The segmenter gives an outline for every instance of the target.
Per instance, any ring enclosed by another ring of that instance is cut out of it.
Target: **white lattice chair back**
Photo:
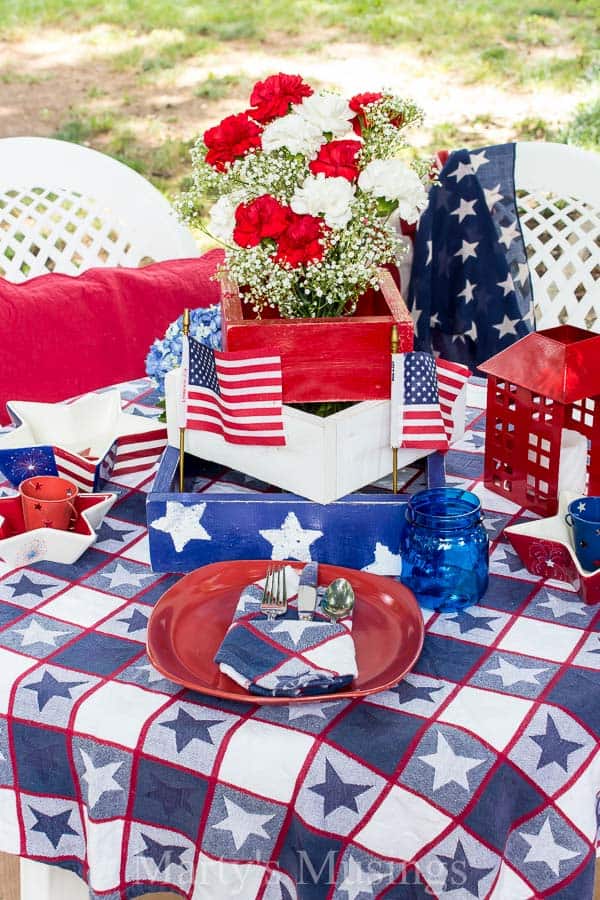
[[[536,329],[540,330],[565,324],[600,332],[600,156],[568,145],[537,142],[516,144],[515,184],[519,214],[532,281]]]
[[[127,166],[90,148],[54,139],[30,137],[0,139],[0,276],[12,282],[20,282],[37,275],[54,272],[74,275],[94,266],[139,266],[153,261],[197,256],[200,252],[192,235],[178,220],[174,211],[164,196],[145,179]]]

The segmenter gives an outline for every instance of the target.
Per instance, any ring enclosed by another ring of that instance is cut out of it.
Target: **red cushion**
[[[163,335],[168,324],[178,317],[185,307],[196,308],[218,302],[220,297],[219,285],[210,278],[223,257],[222,251],[214,250],[197,259],[171,260],[142,268],[93,268],[76,277],[59,274],[45,274],[18,285],[0,279],[0,424],[10,421],[5,406],[7,399],[56,402],[104,386],[141,377],[145,374],[144,361],[153,340]]]

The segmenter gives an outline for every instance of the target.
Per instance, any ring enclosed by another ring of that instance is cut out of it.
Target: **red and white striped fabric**
[[[189,367],[186,412],[186,428],[220,434],[229,443],[252,445],[286,445],[282,415],[282,377],[280,356],[259,357],[252,351],[229,353],[218,352],[190,338],[189,343]]]

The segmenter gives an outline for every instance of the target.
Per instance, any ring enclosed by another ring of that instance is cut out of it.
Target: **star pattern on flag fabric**
[[[259,534],[268,542],[272,544],[271,560],[293,559],[306,562],[312,561],[310,548],[313,543],[323,536],[323,531],[312,529],[304,529],[295,513],[289,512],[280,528],[259,530]]]
[[[484,188],[484,192],[485,198],[488,208],[492,208],[504,198],[500,190],[501,186],[499,182],[495,187],[488,189]]]
[[[142,833],[141,837],[147,847],[135,855],[146,858],[153,861],[158,871],[163,874],[170,865],[179,866],[187,870],[187,865],[183,862],[181,858],[183,854],[188,848],[181,845],[169,845],[163,844],[151,838],[148,834]]]
[[[78,832],[72,828],[69,822],[72,810],[68,809],[62,812],[53,815],[47,814],[37,809],[30,805],[29,809],[36,819],[36,823],[31,827],[31,831],[39,832],[45,834],[54,849],[58,849],[59,844],[63,836],[71,835],[78,836]]]
[[[515,327],[519,321],[518,319],[512,319],[507,315],[505,314],[501,322],[492,326],[498,330],[500,339],[508,335],[516,335],[516,329]]]
[[[457,296],[460,297],[464,297],[466,303],[470,303],[473,299],[474,294],[474,290],[477,286],[476,284],[471,282],[467,276],[465,287]]]
[[[226,831],[230,833],[237,852],[241,849],[250,836],[267,839],[271,838],[264,826],[275,818],[274,814],[253,813],[236,803],[230,797],[224,796],[223,799],[227,813],[226,817],[213,825],[214,829]]]
[[[434,792],[452,782],[468,791],[470,787],[468,777],[469,772],[483,764],[485,760],[480,758],[464,756],[454,751],[441,731],[437,731],[437,745],[435,753],[419,755],[418,758],[434,770],[433,787]]]
[[[524,863],[541,863],[546,865],[556,877],[560,876],[560,863],[581,856],[580,852],[570,850],[563,845],[559,844],[554,835],[551,824],[549,815],[547,815],[538,832],[521,831],[517,832],[523,840],[529,845],[529,849],[524,859]]]
[[[487,674],[496,675],[501,679],[504,687],[508,687],[520,683],[532,684],[539,686],[540,683],[537,676],[548,671],[547,667],[536,668],[528,666],[519,666],[512,663],[500,656],[497,668],[487,670]]]
[[[177,501],[167,501],[165,515],[156,519],[149,526],[171,536],[176,553],[181,553],[191,540],[212,540],[211,536],[200,522],[206,509],[206,503],[196,503],[190,506]]]
[[[123,792],[124,788],[113,778],[123,765],[121,761],[96,766],[90,755],[80,747],[80,753],[84,766],[84,771],[81,778],[87,784],[88,792],[88,802],[91,810],[105,793]]]
[[[324,817],[328,816],[339,808],[343,807],[358,813],[356,798],[371,789],[371,785],[347,782],[342,779],[330,761],[326,757],[325,762],[325,780],[308,788],[323,798],[324,810]]]
[[[473,174],[473,168],[470,163],[466,164],[461,162],[459,162],[455,170],[449,173],[449,177],[454,177],[458,183],[466,176]]]
[[[222,723],[226,720],[220,719],[203,719],[197,718],[191,715],[183,708],[179,707],[176,718],[164,722],[158,723],[163,727],[170,729],[175,733],[175,737],[177,752],[180,753],[194,740],[198,740],[212,745],[214,743],[210,733],[210,728]]]
[[[567,773],[569,764],[568,757],[576,751],[582,748],[583,744],[562,737],[552,716],[548,712],[546,726],[546,731],[540,734],[528,736],[541,748],[541,754],[537,764],[538,769],[550,764],[555,763]]]
[[[85,683],[84,681],[59,681],[47,670],[45,670],[40,681],[30,684],[23,685],[25,689],[37,692],[38,707],[41,712],[48,702],[54,697],[72,699],[71,690]]]
[[[513,241],[519,237],[520,233],[517,221],[515,220],[500,228],[500,236],[499,241],[504,245],[506,249],[509,249]]]
[[[504,296],[511,294],[514,290],[514,284],[512,276],[509,272],[506,278],[504,281],[497,282],[497,286],[503,289]]]
[[[469,153],[469,157],[470,163],[475,174],[481,166],[489,163],[485,150],[481,150],[483,151]]]
[[[461,841],[458,840],[453,857],[437,853],[436,857],[443,863],[447,870],[446,880],[442,890],[449,893],[457,890],[466,891],[474,897],[479,898],[479,884],[481,880],[494,871],[493,867],[484,868],[474,866],[469,862]]]
[[[463,239],[461,248],[453,255],[460,256],[463,262],[463,263],[469,258],[477,258],[476,250],[480,242],[470,242]]]
[[[459,223],[469,216],[475,216],[474,208],[477,203],[477,199],[469,200],[465,200],[464,198],[460,198],[459,207],[450,213],[453,215],[457,215]]]

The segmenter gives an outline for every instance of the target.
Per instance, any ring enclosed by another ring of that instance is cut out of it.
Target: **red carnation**
[[[358,135],[362,134],[362,129],[369,126],[367,115],[365,109],[366,106],[383,98],[383,93],[368,92],[355,95],[349,102],[350,108],[357,114],[352,121],[353,129]],[[403,116],[399,115],[392,119],[391,123],[397,127],[401,126],[403,121]]]
[[[314,174],[323,173],[329,177],[342,177],[352,182],[358,177],[359,170],[356,158],[362,146],[361,142],[354,140],[336,140],[322,145],[315,160],[310,162],[309,169]]]
[[[224,171],[227,163],[231,163],[237,158],[243,157],[251,148],[259,148],[261,144],[261,127],[251,121],[246,112],[226,117],[220,124],[209,129],[204,134],[204,142],[208,149],[205,161],[220,171]]]
[[[320,240],[326,235],[329,230],[322,220],[310,215],[301,215],[290,213],[286,230],[279,238],[278,249],[275,258],[281,262],[287,262],[294,268],[305,263],[321,260],[324,253],[324,248]]]
[[[240,246],[247,248],[257,246],[263,238],[272,238],[277,239],[287,227],[291,211],[270,195],[263,195],[246,204],[240,204],[235,211],[236,224],[233,234],[234,241]]]
[[[296,104],[301,102],[303,98],[313,94],[313,89],[302,80],[301,76],[280,74],[270,76],[261,82],[257,82],[252,91],[250,103],[253,108],[248,111],[252,117],[263,124],[288,113],[291,104]]]

